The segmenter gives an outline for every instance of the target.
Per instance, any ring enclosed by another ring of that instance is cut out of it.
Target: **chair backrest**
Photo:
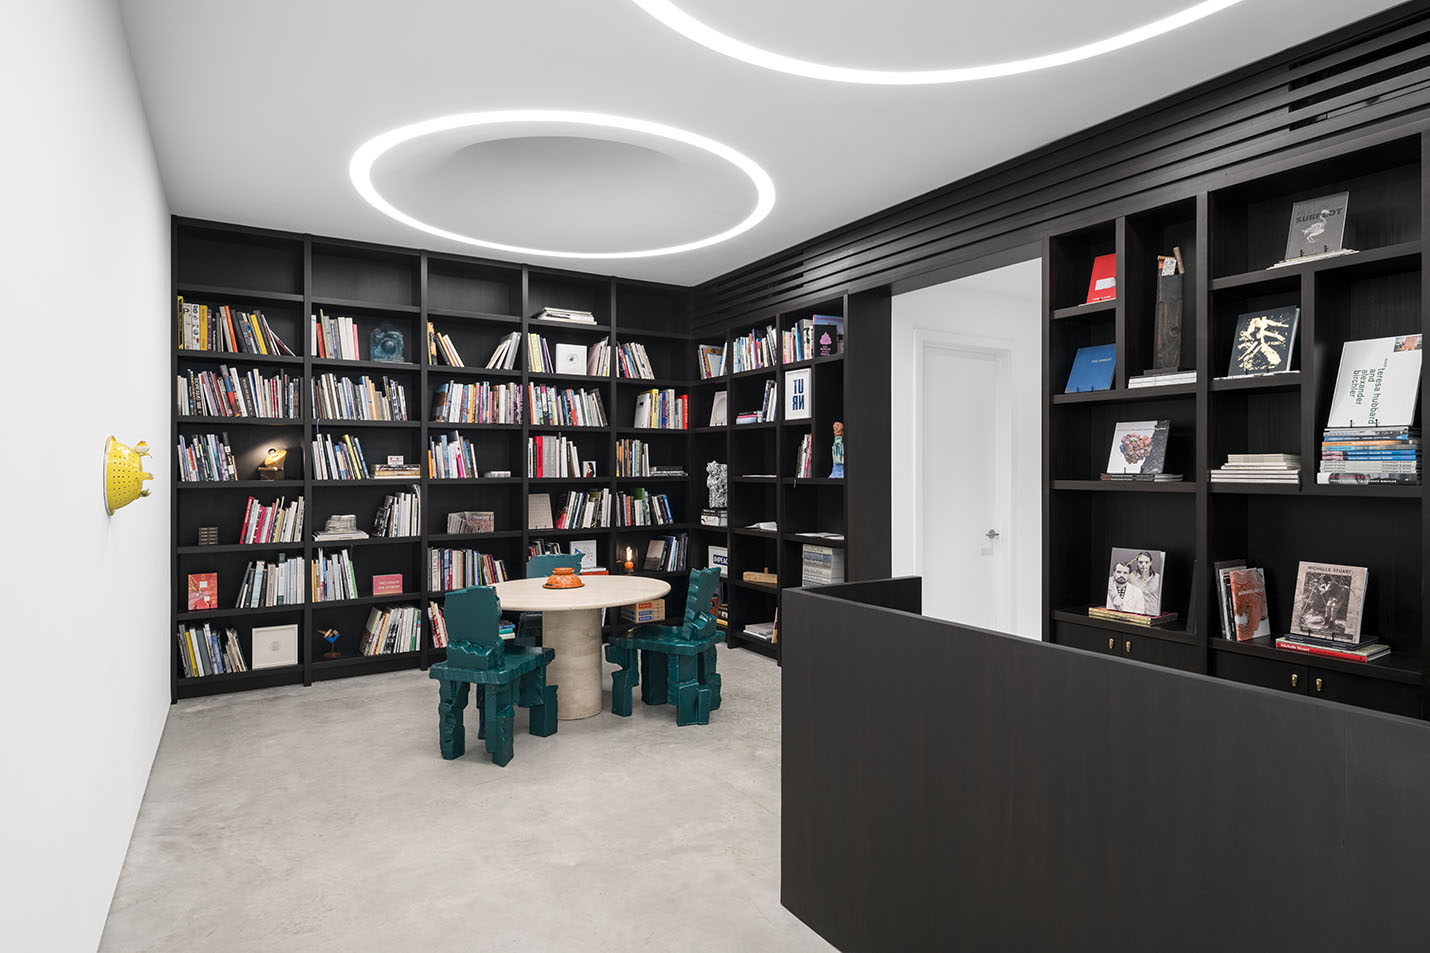
[[[582,556],[578,554],[543,554],[529,558],[526,567],[526,578],[540,578],[550,576],[555,568],[570,568],[579,573],[582,563]]]
[[[499,633],[500,601],[494,589],[489,586],[473,586],[447,593],[444,602],[444,613],[449,639],[446,661],[457,666],[482,670],[498,666],[504,653],[504,645]]]
[[[716,593],[720,577],[719,567],[712,567],[705,569],[691,570],[681,637],[691,641],[705,640],[716,634],[717,628],[716,619],[711,607],[712,599]]]

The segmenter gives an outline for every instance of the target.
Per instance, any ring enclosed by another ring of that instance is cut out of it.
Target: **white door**
[[[916,470],[918,501],[918,553],[923,579],[923,614],[964,624],[1007,632],[1012,629],[1012,536],[1009,525],[1012,467],[1011,350],[961,343],[955,335],[919,334]]]

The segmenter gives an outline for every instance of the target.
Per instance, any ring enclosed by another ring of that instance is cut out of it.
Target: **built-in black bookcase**
[[[1045,244],[1045,488],[1044,637],[1059,643],[1326,699],[1424,718],[1427,712],[1427,635],[1421,587],[1430,537],[1422,485],[1317,485],[1315,473],[1343,344],[1348,340],[1422,332],[1427,278],[1421,252],[1426,213],[1426,142],[1418,135],[1340,152],[1320,161],[1242,178],[1167,206],[1141,209],[1052,237]],[[1368,567],[1369,576],[1362,631],[1392,646],[1392,654],[1367,665],[1287,653],[1266,638],[1244,643],[1223,638],[1211,565],[1235,557],[1264,569],[1273,633],[1287,631],[1299,562],[1316,561]],[[1163,606],[1179,614],[1172,625],[1146,628],[1088,618],[1086,608],[1104,602],[1109,551],[1114,546],[1158,549],[1167,553]],[[1126,382],[1151,367],[1156,255],[1169,253],[1179,245],[1185,262],[1182,367],[1199,373],[1193,383],[1130,390]],[[1227,379],[1236,318],[1247,311],[1287,306],[1301,308],[1291,374]],[[1101,482],[1116,421],[1169,418],[1172,427],[1165,470],[1186,475],[1181,484]],[[1293,202],[1344,190],[1350,193],[1345,245],[1358,253],[1272,268],[1283,255]],[[1303,459],[1300,485],[1211,484],[1208,474],[1234,452],[1296,452]],[[1109,391],[1066,395],[1064,388],[1077,347],[1115,344],[1118,367]],[[1112,301],[1084,305],[1093,257],[1116,252],[1119,296]]]

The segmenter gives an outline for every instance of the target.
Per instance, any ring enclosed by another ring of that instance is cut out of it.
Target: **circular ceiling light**
[[[1160,35],[1189,24],[1234,5],[1241,0],[1207,0],[1156,21],[1108,38],[1065,50],[1030,58],[977,66],[927,70],[895,71],[843,67],[816,63],[786,56],[745,43],[718,31],[684,12],[671,0],[631,0],[639,7],[674,31],[714,51],[749,64],[794,75],[837,82],[877,85],[924,85],[954,83],[1012,75],[1068,64],[1117,50]]]
[[[654,122],[612,115],[561,110],[511,110],[453,115],[435,118],[394,129],[372,138],[357,149],[350,160],[349,173],[352,184],[365,201],[384,214],[415,229],[459,243],[515,254],[559,258],[606,259],[647,258],[686,252],[724,242],[754,227],[772,211],[776,194],[772,179],[757,163],[735,149],[699,134]],[[722,232],[700,239],[666,247],[625,251],[586,252],[543,249],[508,244],[461,234],[418,220],[396,208],[378,192],[372,181],[373,167],[384,154],[401,145],[423,137],[468,128],[512,125],[541,126],[578,126],[611,129],[676,142],[708,153],[734,166],[750,180],[756,191],[755,207],[743,220]]]

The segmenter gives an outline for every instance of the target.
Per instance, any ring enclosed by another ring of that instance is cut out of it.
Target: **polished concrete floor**
[[[707,727],[676,728],[673,708],[636,708],[628,720],[609,714],[609,678],[601,716],[565,723],[545,740],[525,734],[526,713],[518,709],[514,760],[505,768],[493,767],[475,736],[475,711],[468,709],[469,754],[449,763],[437,754],[437,686],[421,672],[406,672],[181,702],[171,711],[99,950],[117,953],[179,951],[398,953],[444,949],[483,951],[826,951],[833,949],[779,905],[779,671],[769,659],[721,648],[724,703]]]

